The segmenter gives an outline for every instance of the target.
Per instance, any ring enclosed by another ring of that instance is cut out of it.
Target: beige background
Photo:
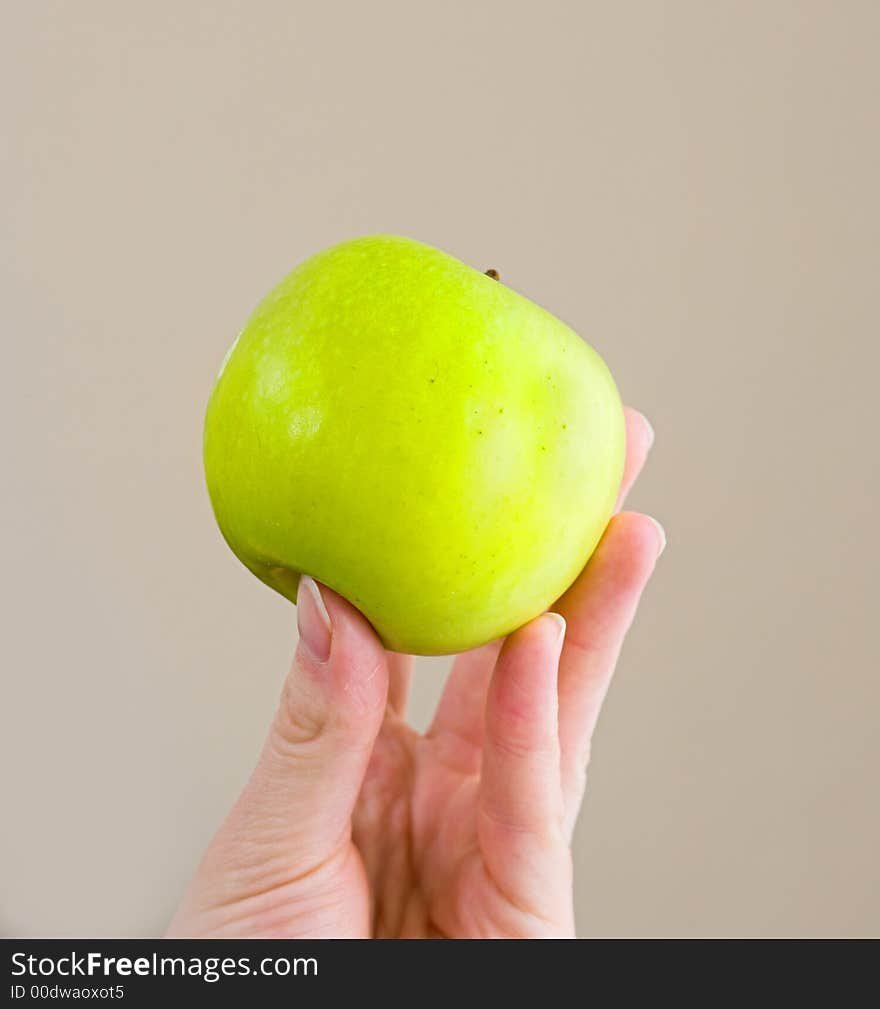
[[[0,933],[145,935],[161,930],[197,857],[252,765],[295,640],[294,610],[252,579],[220,542],[201,481],[200,432],[204,402],[225,349],[263,291],[308,253],[344,237],[382,230],[410,234],[487,268],[569,321],[604,353],[629,401],[655,421],[657,447],[632,502],[665,521],[670,542],[622,660],[597,741],[589,799],[576,840],[578,922],[583,935],[880,935],[878,768],[878,344],[880,5],[870,2],[387,2],[121,3],[85,1],[7,5],[2,36],[2,424],[4,439],[0,875]],[[414,716],[423,725],[447,664],[433,659],[420,667]]]

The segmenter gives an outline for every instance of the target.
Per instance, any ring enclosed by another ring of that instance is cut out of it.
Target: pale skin
[[[584,572],[553,608],[501,641],[458,656],[429,730],[422,736],[407,724],[405,712],[413,659],[386,651],[365,618],[335,592],[302,578],[297,607],[300,641],[261,755],[250,780],[210,844],[170,926],[168,935],[194,937],[573,937],[571,837],[584,794],[591,741],[623,641],[666,539],[660,525],[647,515],[617,511]],[[627,409],[627,460],[619,504],[635,481],[654,439],[651,427],[640,413]]]

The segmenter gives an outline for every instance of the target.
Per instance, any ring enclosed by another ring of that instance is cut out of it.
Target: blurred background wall
[[[657,427],[657,446],[631,503],[661,517],[670,541],[623,656],[596,743],[589,796],[576,839],[578,925],[583,935],[880,935],[878,768],[878,346],[880,6],[869,1],[596,2],[134,2],[32,2],[6,6],[0,48],[3,350],[0,395],[4,466],[2,632],[0,932],[7,935],[139,935],[160,932],[210,835],[250,771],[295,642],[294,610],[239,567],[216,532],[201,478],[200,441],[204,401],[227,346],[263,292],[307,254],[344,237],[378,231],[403,233],[442,247],[478,267],[497,266],[507,282],[568,321],[605,355],[627,399]],[[436,659],[420,664],[413,718],[424,725],[447,665]]]

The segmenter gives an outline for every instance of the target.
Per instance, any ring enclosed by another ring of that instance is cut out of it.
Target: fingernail
[[[640,414],[645,425],[648,431],[649,436],[648,447],[650,449],[654,442],[655,438],[655,432],[652,424],[644,414]]]
[[[331,648],[332,630],[331,622],[318,585],[312,577],[301,575],[297,592],[297,622],[301,643],[317,662],[325,662],[329,657]]]
[[[567,625],[564,617],[560,614],[553,612],[549,612],[545,615],[552,619],[556,625],[557,631],[557,641],[561,641],[565,634]]]
[[[664,528],[656,518],[650,517],[657,531],[659,539],[659,546],[657,556],[658,557],[662,554],[666,546],[666,536]]]

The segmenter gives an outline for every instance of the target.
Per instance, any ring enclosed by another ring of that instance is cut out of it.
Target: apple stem
[[[500,281],[500,275],[498,271],[494,268],[490,268],[485,271],[485,275],[496,281]]]

